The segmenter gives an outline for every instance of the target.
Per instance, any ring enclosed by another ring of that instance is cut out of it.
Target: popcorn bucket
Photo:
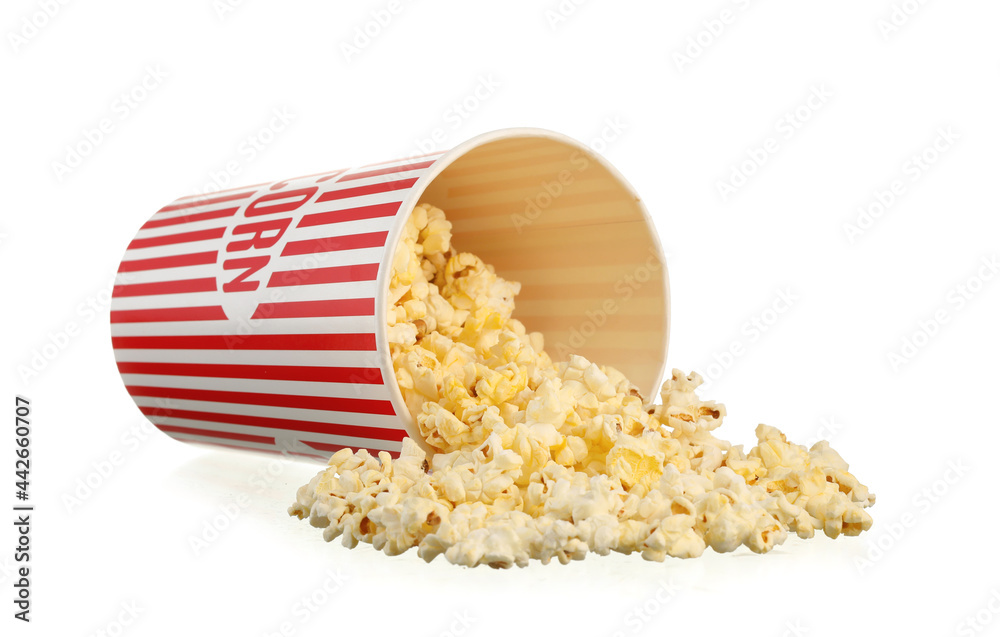
[[[575,354],[618,368],[649,397],[656,392],[664,365],[668,335],[668,286],[664,259],[654,227],[634,190],[608,162],[573,139],[545,130],[518,128],[486,133],[445,152],[181,198],[157,211],[130,242],[118,270],[110,313],[112,344],[124,385],[145,417],[177,440],[325,459],[342,447],[398,453],[407,434],[426,447],[396,383],[387,341],[386,310],[392,258],[406,220],[417,203],[428,202],[442,209],[453,224],[454,249],[476,253],[502,276],[522,283],[514,315],[530,330],[544,333],[546,350],[557,362]]]

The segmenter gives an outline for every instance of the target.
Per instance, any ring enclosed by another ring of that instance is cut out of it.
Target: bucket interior
[[[453,249],[475,253],[504,277],[522,283],[514,315],[531,331],[541,331],[545,337],[545,349],[556,362],[578,353],[596,363],[616,367],[636,385],[648,401],[654,397],[664,368],[668,334],[668,308],[667,273],[655,231],[639,198],[623,178],[603,160],[572,140],[526,133],[522,135],[507,135],[461,147],[441,159],[445,167],[432,179],[418,200],[440,207],[454,226]]]

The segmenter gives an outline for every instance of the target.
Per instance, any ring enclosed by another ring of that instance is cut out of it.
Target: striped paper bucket
[[[638,196],[614,168],[582,144],[554,132],[521,128],[490,132],[444,152],[179,199],[157,211],[130,242],[118,271],[110,314],[112,343],[124,385],[143,414],[159,428],[178,440],[326,459],[343,446],[397,454],[406,434],[423,443],[396,384],[387,342],[385,315],[392,257],[406,219],[417,203],[428,202],[444,210],[454,226],[454,248],[479,255],[503,276],[523,283],[514,316],[546,336],[546,348],[556,361],[575,353],[622,370],[648,396],[655,392],[663,371],[668,332],[667,276],[657,235]]]

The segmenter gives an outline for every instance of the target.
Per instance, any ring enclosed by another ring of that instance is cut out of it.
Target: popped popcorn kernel
[[[577,355],[555,363],[544,350],[544,338],[512,317],[520,283],[506,280],[474,254],[454,250],[450,221],[440,209],[425,203],[413,209],[394,255],[385,321],[396,382],[431,456],[413,439],[404,438],[399,459],[343,448],[332,455],[327,466],[298,490],[288,513],[322,529],[326,542],[339,538],[347,548],[364,541],[390,556],[414,549],[428,563],[441,555],[452,564],[504,568],[539,562],[582,560],[588,553],[637,552],[650,561],[701,556],[707,547],[725,553],[744,546],[756,553],[767,553],[794,532],[798,537],[857,535],[871,528],[875,496],[850,472],[846,461],[823,440],[808,449],[790,442],[779,429],[761,424],[756,429],[757,444],[748,451],[714,436],[726,414],[724,405],[699,398],[696,391],[704,379],[675,369],[660,389],[660,405],[650,405],[622,373]]]

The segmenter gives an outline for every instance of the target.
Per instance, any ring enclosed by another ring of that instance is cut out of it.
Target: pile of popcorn
[[[301,488],[288,512],[322,529],[325,541],[340,537],[347,548],[364,541],[392,556],[414,547],[426,562],[442,554],[451,564],[525,567],[532,558],[545,562],[583,559],[587,553],[638,552],[647,560],[700,556],[707,546],[724,553],[743,545],[760,554],[785,541],[789,531],[808,539],[818,530],[833,538],[869,530],[875,496],[848,471],[848,464],[824,440],[808,448],[791,443],[779,430],[762,424],[756,428],[757,445],[748,451],[712,435],[726,413],[723,405],[696,396],[702,377],[677,371],[662,386],[659,405],[649,404],[621,373],[577,356],[555,364],[543,349],[543,339],[511,316],[521,284],[501,278],[475,255],[452,250],[451,225],[441,210],[422,203],[411,215],[394,259],[387,322],[396,380],[422,437],[436,452],[430,457],[413,439],[404,439],[399,459],[344,449],[333,454],[327,467]]]

